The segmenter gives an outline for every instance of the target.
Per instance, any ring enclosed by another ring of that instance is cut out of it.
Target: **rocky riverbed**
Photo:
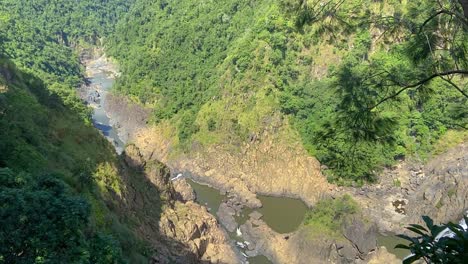
[[[112,88],[115,78],[118,74],[117,68],[103,55],[99,57],[100,52],[93,53],[82,55],[82,64],[84,64],[86,68],[86,82],[78,91],[80,96],[85,102],[88,105],[93,108],[92,121],[94,126],[99,129],[106,138],[112,143],[119,154],[123,151],[127,137],[123,141],[114,125],[115,121],[110,117],[106,109],[110,90]]]
[[[358,188],[343,188],[340,193],[346,192],[352,194],[369,216],[376,222],[380,232],[385,233],[402,233],[407,231],[403,228],[410,223],[422,223],[421,215],[428,215],[437,223],[444,223],[449,221],[458,222],[468,205],[468,143],[464,143],[444,153],[435,157],[425,164],[414,162],[403,162],[392,169],[387,170],[381,175],[379,183]]]

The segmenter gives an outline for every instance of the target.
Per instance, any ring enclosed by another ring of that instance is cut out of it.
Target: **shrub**
[[[336,234],[340,229],[346,219],[350,216],[357,213],[359,210],[358,204],[348,195],[343,196],[335,199],[324,199],[319,201],[314,208],[307,213],[304,221],[304,225],[322,230],[329,233]]]

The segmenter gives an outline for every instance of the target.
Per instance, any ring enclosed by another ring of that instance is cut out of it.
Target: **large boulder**
[[[174,188],[176,192],[176,198],[181,201],[193,201],[196,199],[196,195],[194,191],[190,185],[189,185],[185,179],[179,179],[173,182],[173,184]]]
[[[370,251],[374,250],[377,246],[377,241],[376,237],[377,233],[377,229],[374,224],[368,225],[370,224],[365,224],[361,219],[354,218],[345,224],[344,235],[356,248],[359,252],[360,258],[365,258]]]
[[[204,207],[190,201],[185,203],[175,202],[173,209],[166,209],[162,214],[159,224],[159,229],[162,234],[173,241],[178,241],[184,245],[188,245],[188,249],[197,257],[200,263],[217,263],[230,264],[239,263],[239,259],[229,241],[227,234],[223,231],[214,217]]]
[[[238,225],[234,217],[235,213],[236,213],[234,208],[230,207],[227,203],[221,203],[217,212],[217,215],[222,225],[230,232],[234,232],[238,226]]]

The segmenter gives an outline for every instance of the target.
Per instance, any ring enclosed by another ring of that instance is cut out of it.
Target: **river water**
[[[408,241],[405,240],[396,236],[397,235],[389,235],[385,236],[381,234],[380,233],[377,237],[377,244],[380,246],[385,246],[388,252],[393,254],[396,255],[399,259],[403,259],[411,253],[409,250],[403,249],[397,249],[393,248],[398,244],[400,244],[409,245]]]
[[[255,209],[263,215],[262,219],[270,228],[279,233],[287,233],[295,231],[301,224],[307,210],[307,206],[300,200],[296,199],[281,197],[274,197],[262,195],[257,195],[263,206],[259,209]],[[198,183],[188,179],[188,183],[192,186],[196,194],[197,202],[207,207],[215,217],[221,203],[229,198],[225,195],[222,195],[218,190],[212,187]],[[407,241],[392,234],[387,235],[377,234],[377,246],[385,246],[388,251],[393,254],[402,259],[410,254],[409,250],[393,248],[398,244],[408,244]],[[255,210],[248,208],[244,208],[240,216],[236,217],[236,221],[240,226],[249,218],[248,215]],[[261,255],[248,259],[249,263],[254,264],[265,264],[272,263],[264,256]],[[242,241],[233,233],[230,237],[237,241]]]
[[[282,197],[276,197],[261,195],[257,195],[257,198],[262,202],[262,208],[254,209],[262,214],[262,220],[273,230],[278,233],[287,233],[295,231],[299,227],[303,220],[308,207],[301,200],[297,199]],[[219,207],[222,202],[228,200],[227,195],[223,195],[216,189],[212,187],[198,183],[188,179],[188,183],[192,186],[197,196],[197,201],[201,204],[206,205],[212,214],[216,215]],[[255,210],[248,208],[244,208],[240,216],[236,219],[239,225],[242,225],[248,219],[248,215]]]
[[[262,214],[262,220],[273,230],[279,233],[287,233],[295,231],[301,224],[307,210],[307,207],[301,200],[282,197],[275,197],[260,195],[256,195],[262,203],[262,208],[254,209]],[[215,217],[219,207],[222,202],[228,200],[227,195],[223,195],[216,189],[209,186],[198,183],[188,179],[188,183],[192,186],[196,194],[196,199],[198,203],[206,206]],[[236,221],[238,225],[242,225],[249,217],[248,215],[255,210],[248,208],[244,208],[241,213],[241,215],[236,217]],[[264,255],[259,255],[254,257],[248,258],[249,264],[267,264],[271,263]],[[230,234],[230,237],[234,240],[242,242],[244,240],[238,237],[235,232]]]
[[[111,125],[111,121],[105,110],[106,98],[115,81],[115,73],[109,69],[109,61],[108,63],[104,56],[88,63],[86,68],[87,76],[89,83],[81,92],[81,96],[94,110],[92,116],[93,125],[102,132],[105,137],[112,143],[119,154],[123,151],[125,144],[119,137],[116,129]]]

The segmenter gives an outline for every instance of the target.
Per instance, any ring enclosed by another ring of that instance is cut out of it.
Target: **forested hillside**
[[[2,223],[0,254],[1,263],[14,263],[20,260],[26,263],[43,260],[51,261],[84,262],[102,263],[111,260],[118,261],[122,259],[120,244],[109,235],[113,232],[97,222],[100,214],[112,215],[103,203],[99,189],[94,187],[93,179],[98,175],[93,172],[97,164],[108,161],[111,165],[115,160],[108,144],[94,131],[82,125],[82,120],[72,111],[66,109],[58,97],[50,98],[41,81],[14,69],[12,64],[3,60],[0,67],[2,73],[0,101],[1,120],[0,161],[1,168],[0,197],[1,203],[5,205],[0,211]]]
[[[2,221],[0,233],[0,263],[115,263],[141,261],[144,244],[134,236],[127,225],[122,223],[106,202],[110,197],[106,190],[119,191],[120,181],[117,177],[118,159],[111,145],[90,124],[90,112],[77,97],[76,88],[84,81],[76,47],[95,44],[99,39],[112,30],[112,25],[127,5],[128,1],[23,1],[0,1],[0,204],[0,217]]]
[[[459,2],[455,1],[403,1],[338,0],[322,1],[269,0],[263,1],[165,1],[137,0],[107,43],[109,53],[120,61],[122,66],[122,77],[118,80],[117,91],[130,97],[137,102],[153,108],[153,123],[169,123],[178,130],[175,140],[181,150],[190,152],[190,147],[194,142],[206,147],[215,144],[229,144],[235,146],[252,139],[267,125],[272,116],[280,113],[300,135],[303,144],[310,153],[331,169],[327,171],[330,180],[345,183],[353,181],[373,180],[376,172],[383,167],[405,158],[425,159],[431,154],[437,141],[448,131],[466,128],[466,111],[467,107],[466,82],[467,21]],[[466,132],[458,132],[446,140],[458,142],[466,136]]]
[[[86,111],[75,95],[75,89],[83,82],[83,76],[77,53],[77,49],[88,47],[89,45],[100,44],[100,40],[110,33],[119,16],[127,10],[132,1],[117,0],[113,1],[53,1],[43,0],[39,1],[15,0],[5,0],[0,3],[0,39],[2,43],[0,47],[1,56],[10,58],[17,66],[41,79],[46,83],[48,90],[53,91],[59,95],[69,107],[76,109],[85,117]]]

